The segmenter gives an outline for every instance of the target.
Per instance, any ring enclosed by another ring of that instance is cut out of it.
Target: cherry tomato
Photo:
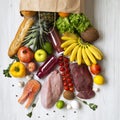
[[[63,66],[65,64],[63,62],[59,62],[59,66]]]
[[[65,81],[66,81],[66,77],[63,77],[62,80]]]
[[[67,82],[64,82],[63,85],[66,86],[67,86]]]
[[[70,83],[72,82],[72,79],[71,78],[67,78],[67,82]]]
[[[71,87],[68,89],[72,92],[75,90],[73,89],[75,88]]]
[[[68,72],[68,74],[66,74],[66,77],[70,77],[71,76]]]
[[[65,67],[69,67],[69,64],[67,63],[65,63]]]
[[[62,72],[66,70],[65,69],[64,67],[60,67],[60,71]]]
[[[69,82],[71,83],[68,83],[68,86],[71,87],[73,86],[73,83]]]
[[[68,67],[65,71],[65,73],[68,73],[66,74],[70,73],[70,71]]]
[[[58,60],[61,61],[63,61],[63,56],[59,56]]]
[[[69,63],[69,59],[65,57],[64,58],[64,62]]]
[[[64,71],[63,73],[62,71],[61,76],[63,76],[64,78],[65,74]]]
[[[64,86],[64,88],[65,90],[69,90],[69,87],[68,86]]]

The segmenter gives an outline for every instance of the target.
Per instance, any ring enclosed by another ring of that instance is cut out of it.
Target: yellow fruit
[[[67,32],[65,33],[64,34],[61,38],[63,40],[74,40],[72,39],[77,40],[78,38],[78,36],[76,34]]]
[[[101,75],[96,75],[94,78],[94,83],[99,85],[103,85],[105,81],[104,77]]]

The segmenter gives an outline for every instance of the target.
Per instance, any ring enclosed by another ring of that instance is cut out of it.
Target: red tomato
[[[75,90],[73,89],[75,88],[71,87],[68,89],[72,92]]]
[[[63,77],[63,81],[66,81],[66,77]]]
[[[65,57],[64,58],[64,62],[69,63],[69,59]]]
[[[63,85],[66,86],[67,86],[67,82],[64,82]]]
[[[65,64],[63,62],[59,62],[59,66],[63,66]]]
[[[25,46],[24,46],[22,47],[18,50],[18,51],[17,55],[20,61],[26,63],[28,63],[32,61],[34,57],[34,55],[33,51],[29,48]]]
[[[65,90],[69,90],[69,87],[68,86],[64,86],[64,88]]]
[[[70,71],[68,67],[65,71],[66,74],[70,73]]]
[[[67,82],[70,83],[72,82],[72,79],[71,78],[67,78]]]
[[[94,74],[96,75],[100,73],[101,71],[101,66],[98,64],[92,64],[90,67],[90,71]]]
[[[71,83],[68,83],[68,86],[71,87],[73,86],[73,83],[69,82]]]
[[[61,61],[63,60],[63,56],[59,56],[58,60]]]
[[[60,69],[61,72],[65,71],[65,68],[61,66]]]

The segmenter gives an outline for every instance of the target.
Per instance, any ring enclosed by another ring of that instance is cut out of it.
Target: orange
[[[69,16],[69,13],[61,12],[58,13],[60,17],[65,17]]]

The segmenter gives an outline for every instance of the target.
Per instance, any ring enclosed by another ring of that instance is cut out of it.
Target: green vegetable
[[[32,110],[26,115],[31,118],[32,116],[33,109],[37,106],[36,105],[34,102],[32,105]]]
[[[96,104],[92,103],[88,103],[85,101],[81,101],[85,104],[88,105],[91,109],[95,111],[96,110],[98,106]]]
[[[72,14],[74,13],[71,14],[67,17],[59,17],[56,22],[56,26],[60,33],[62,34],[66,32],[76,33],[76,32],[80,34],[80,33],[85,31],[87,28],[91,26],[91,24],[87,17],[82,13],[80,14]]]
[[[32,116],[32,112],[31,112],[26,115],[31,118]]]
[[[4,69],[3,72],[3,73],[5,77],[10,77],[8,78],[12,77],[9,72],[10,68],[14,61],[19,61],[18,57],[17,56],[13,56],[12,59],[13,59],[12,63],[10,63],[8,67],[6,68],[8,69]]]

